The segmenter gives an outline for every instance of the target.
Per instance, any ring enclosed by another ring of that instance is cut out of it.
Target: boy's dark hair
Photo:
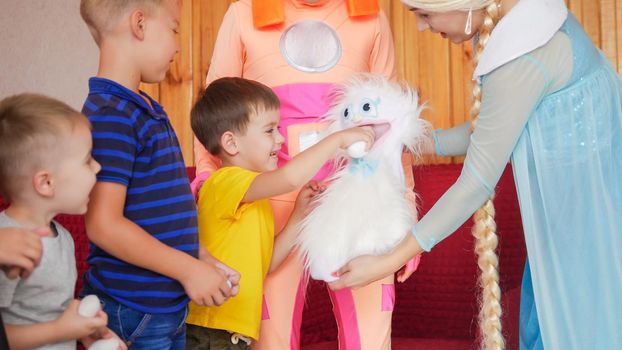
[[[12,195],[23,190],[23,186],[28,183],[29,172],[38,167],[56,163],[62,155],[54,154],[59,151],[54,148],[62,139],[67,137],[67,133],[72,131],[76,124],[83,123],[90,126],[86,117],[66,104],[53,98],[37,94],[25,93],[8,97],[0,101],[0,193],[10,200]]]
[[[221,136],[227,131],[238,133],[245,133],[251,113],[257,113],[261,111],[279,109],[280,103],[275,93],[268,87],[258,82],[236,77],[229,77],[216,80],[209,84],[194,106],[191,112],[191,123],[192,129],[197,138],[211,154],[218,155],[221,150],[220,141]]]

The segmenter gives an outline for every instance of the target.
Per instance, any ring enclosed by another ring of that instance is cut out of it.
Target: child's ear
[[[36,192],[40,195],[46,197],[50,197],[54,195],[55,189],[55,184],[52,176],[50,172],[46,170],[42,170],[35,173],[33,177],[33,185]]]
[[[233,156],[237,154],[239,151],[237,144],[237,139],[234,133],[230,131],[226,131],[221,135],[220,142],[222,148],[229,156]]]
[[[130,16],[130,25],[133,35],[139,40],[144,40],[145,20],[145,15],[144,11],[139,9],[132,12]]]

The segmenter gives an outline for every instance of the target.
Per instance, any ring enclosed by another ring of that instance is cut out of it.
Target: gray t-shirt
[[[53,222],[58,233],[56,237],[46,237],[42,239],[43,253],[40,264],[34,271],[29,278],[10,280],[2,273],[0,273],[0,311],[5,324],[31,324],[55,320],[60,316],[73,298],[77,274],[73,239],[69,232],[57,222]],[[36,349],[55,350],[76,350],[76,340],[44,346]],[[0,227],[19,227],[20,225],[2,211],[0,215]]]

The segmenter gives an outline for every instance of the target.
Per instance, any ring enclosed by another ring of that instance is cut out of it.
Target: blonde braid
[[[501,293],[499,285],[498,258],[495,252],[498,244],[498,239],[496,233],[495,209],[492,201],[494,197],[494,192],[490,199],[475,213],[472,233],[476,240],[475,245],[475,252],[478,257],[478,265],[481,271],[479,282],[482,289],[481,306],[479,316],[479,323],[482,336],[482,348],[486,350],[496,350],[506,348],[502,333],[501,316],[502,312],[500,303]],[[476,65],[499,18],[498,7],[494,2],[485,7],[486,15],[479,36],[475,52],[474,63]],[[471,129],[473,132],[480,111],[482,94],[479,83],[475,82],[473,88],[473,102],[471,110],[472,125]]]
[[[498,238],[496,234],[496,224],[494,219],[495,209],[492,201],[494,197],[494,194],[474,215],[474,225],[472,232],[476,239],[475,246],[475,252],[478,257],[478,265],[481,271],[479,279],[479,283],[482,289],[481,303],[479,315],[479,324],[482,337],[482,349],[489,350],[497,350],[505,348],[504,338],[502,334],[501,317],[502,312],[500,303],[501,295],[501,291],[499,285],[498,262],[498,258],[495,252],[498,244]]]

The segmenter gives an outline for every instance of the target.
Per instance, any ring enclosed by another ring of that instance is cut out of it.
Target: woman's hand
[[[334,290],[345,288],[358,288],[369,284],[385,277],[398,271],[408,260],[422,252],[421,248],[413,235],[409,233],[406,237],[394,250],[387,254],[378,256],[371,256],[367,255],[358,257],[350,261],[344,266],[334,273],[335,277],[340,278],[336,281],[329,283],[329,287]]]

